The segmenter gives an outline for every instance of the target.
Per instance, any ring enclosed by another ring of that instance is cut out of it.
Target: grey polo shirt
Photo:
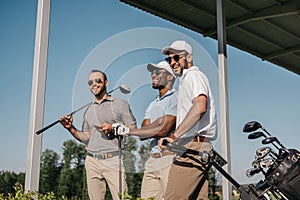
[[[95,125],[99,126],[104,123],[120,123],[126,125],[131,125],[136,123],[136,119],[132,113],[129,104],[124,100],[119,98],[113,97],[109,97],[100,103],[94,102],[89,106],[85,112],[84,117],[82,128],[83,132],[90,132],[90,138],[87,144],[87,150],[91,152],[98,152],[105,153],[119,150],[118,149],[118,142],[116,138],[110,140],[102,131],[95,128]]]

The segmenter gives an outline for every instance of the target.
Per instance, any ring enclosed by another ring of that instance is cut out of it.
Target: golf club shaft
[[[38,135],[50,128],[60,122],[60,120],[58,120],[50,124],[36,132],[37,136]],[[74,111],[67,115],[67,117],[69,117],[77,112],[90,105],[92,102],[91,102],[87,104]]]
[[[36,132],[37,135],[41,134],[43,132],[52,127],[61,121],[59,120],[58,120],[54,122],[41,129]],[[72,115],[86,107],[90,105],[91,104],[93,103],[91,102],[87,104],[74,111],[67,115],[68,118]],[[120,86],[108,92],[107,94],[109,94],[116,90],[120,88]]]

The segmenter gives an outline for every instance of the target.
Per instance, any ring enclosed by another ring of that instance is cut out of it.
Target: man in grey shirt
[[[110,138],[106,135],[112,131],[112,123],[118,123],[123,124],[130,128],[136,128],[136,120],[132,113],[128,102],[118,98],[110,96],[107,93],[108,80],[105,73],[99,70],[92,70],[89,76],[88,83],[91,91],[94,95],[94,100],[85,111],[83,121],[82,130],[80,131],[73,126],[73,115],[69,119],[66,114],[61,117],[60,122],[77,140],[87,145],[87,156],[85,162],[89,199],[94,200],[105,199],[106,187],[106,183],[108,184],[113,198],[115,200],[119,199],[118,195],[119,189],[119,175],[118,142],[117,138]],[[122,187],[123,191],[127,189],[124,170],[122,170]],[[124,169],[123,162],[121,167]]]

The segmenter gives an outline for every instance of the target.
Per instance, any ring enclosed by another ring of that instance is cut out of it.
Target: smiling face
[[[183,69],[187,69],[188,68],[187,55],[185,54],[176,54],[171,52],[168,54],[168,58],[169,64],[173,71],[176,76],[181,76],[183,72]]]
[[[168,73],[165,69],[156,68],[151,72],[152,82],[152,88],[155,89],[161,89],[165,87],[168,83],[170,80],[170,76],[172,76],[172,75]]]
[[[88,83],[90,87],[91,92],[96,96],[94,97],[99,97],[104,95],[105,93],[106,95],[106,88],[108,84],[108,82],[105,77],[101,72],[92,72],[89,76]]]

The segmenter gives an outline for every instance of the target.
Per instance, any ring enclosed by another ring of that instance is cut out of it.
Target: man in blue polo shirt
[[[141,198],[147,199],[152,197],[159,200],[164,199],[170,166],[173,161],[174,153],[166,151],[162,153],[158,150],[158,140],[162,137],[168,136],[174,131],[176,119],[177,102],[176,91],[172,88],[175,80],[175,75],[167,62],[163,61],[156,64],[149,63],[147,66],[148,71],[151,72],[152,84],[152,88],[159,90],[159,95],[151,102],[146,110],[144,119],[142,123],[142,127],[139,129],[131,129],[126,131],[126,127],[122,128],[119,133],[123,135],[133,135],[138,136],[142,139],[150,139],[150,143],[151,147],[149,159],[146,161],[144,174],[142,182],[141,193]]]

